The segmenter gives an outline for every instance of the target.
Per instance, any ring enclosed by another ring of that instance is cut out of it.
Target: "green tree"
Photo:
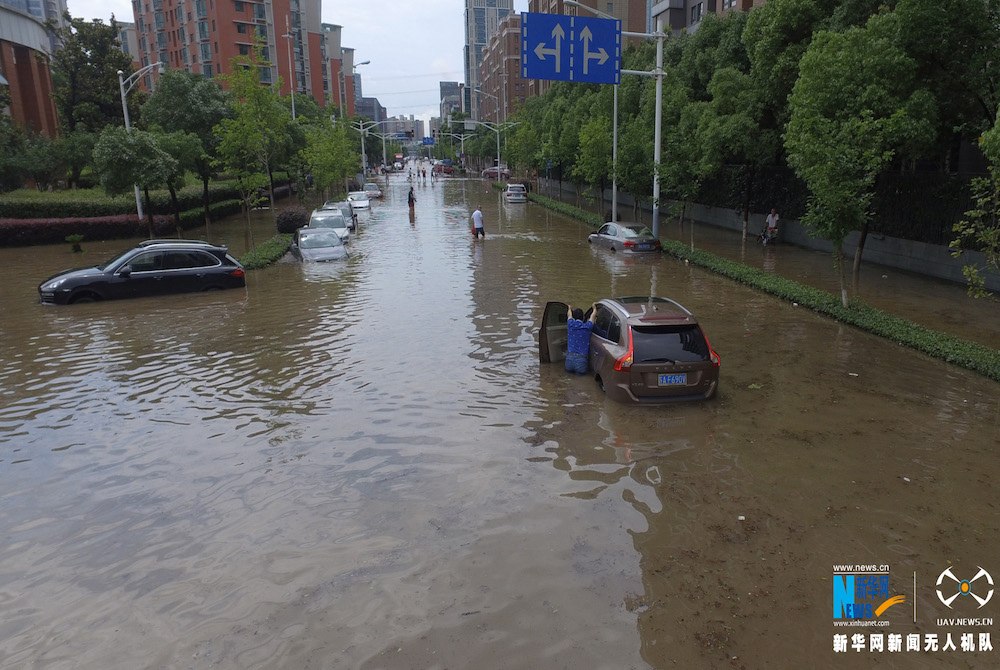
[[[791,115],[785,139],[789,162],[810,189],[808,210],[802,222],[833,245],[834,262],[840,281],[842,303],[847,307],[848,297],[843,268],[843,241],[851,230],[867,231],[876,176],[888,166],[899,147],[928,142],[933,136],[933,97],[916,86],[914,62],[894,44],[898,23],[890,13],[872,18],[864,28],[852,28],[842,33],[819,32],[800,62],[800,75],[790,99]],[[860,243],[855,265],[860,262]]]
[[[55,142],[44,135],[33,135],[26,138],[20,157],[22,164],[22,173],[33,180],[38,190],[47,190],[58,177],[62,169],[63,164]]]
[[[142,109],[144,121],[152,126],[157,126],[168,133],[180,131],[195,135],[200,139],[202,149],[194,162],[194,169],[201,179],[203,188],[203,206],[206,225],[210,223],[209,204],[209,183],[214,173],[214,164],[219,139],[214,129],[223,119],[232,115],[231,98],[214,80],[180,70],[168,70],[159,79],[155,90]]]
[[[68,25],[54,30],[60,46],[53,56],[51,66],[56,104],[62,127],[70,132],[80,129],[96,132],[108,125],[124,123],[117,71],[122,70],[128,75],[132,70],[131,58],[123,52],[119,40],[119,24],[112,18],[108,25],[99,20],[88,21],[66,15]]]
[[[76,188],[83,170],[92,164],[94,148],[98,138],[96,133],[80,130],[67,132],[56,140],[56,150],[61,157],[66,169],[67,184],[72,188]]]
[[[274,202],[273,171],[280,157],[287,151],[289,130],[291,120],[275,89],[261,84],[260,72],[271,65],[259,57],[259,45],[255,45],[250,55],[233,59],[232,73],[224,77],[234,100],[232,118],[223,118],[215,129],[220,139],[218,150],[219,162],[236,179],[244,201],[247,241],[252,244],[249,212],[259,188],[267,186],[272,213],[275,213]]]
[[[984,255],[985,266],[974,263],[963,265],[963,273],[968,282],[968,293],[974,297],[985,297],[991,293],[986,289],[983,271],[990,268],[995,272],[1000,271],[1000,117],[998,122],[980,138],[980,146],[989,163],[989,176],[974,179],[971,186],[974,208],[965,212],[964,218],[953,226],[955,237],[950,244],[954,257],[960,257],[966,249],[980,250]]]
[[[165,153],[173,158],[174,162],[166,177],[165,182],[169,192],[176,225],[179,233],[181,226],[180,210],[176,192],[184,186],[187,171],[194,169],[198,160],[203,154],[203,149],[201,141],[196,135],[181,131],[176,132],[155,134],[156,143]]]
[[[131,191],[135,184],[147,192],[146,203],[147,223],[149,227],[149,236],[153,237],[153,221],[147,190],[165,183],[178,169],[176,160],[160,148],[153,134],[137,129],[127,131],[124,127],[108,126],[102,132],[94,148],[94,168],[106,192],[112,196]]]
[[[604,188],[608,178],[612,173],[612,130],[610,117],[603,115],[593,115],[582,126],[579,131],[579,147],[573,170],[575,176],[579,179],[598,188],[599,193],[603,195]],[[604,215],[603,210],[597,213]],[[599,199],[599,204],[603,201]]]
[[[348,134],[346,125],[342,123],[334,124],[324,119],[318,123],[308,126],[306,130],[306,146],[301,151],[304,162],[312,174],[316,185],[321,189],[325,199],[329,192],[334,190],[353,174],[360,159]]]

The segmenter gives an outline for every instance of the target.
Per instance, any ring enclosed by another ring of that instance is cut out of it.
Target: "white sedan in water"
[[[364,209],[370,207],[370,202],[368,194],[363,191],[355,191],[348,194],[347,199],[355,209]]]

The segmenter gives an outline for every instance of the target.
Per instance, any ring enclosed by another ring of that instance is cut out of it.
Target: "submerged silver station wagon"
[[[721,360],[710,344],[694,315],[680,304],[667,298],[647,296],[601,299],[597,303],[597,315],[590,342],[589,371],[608,396],[617,401],[646,404],[652,404],[683,400],[711,399],[717,392]],[[565,359],[567,342],[567,304],[549,301],[546,305],[539,336],[539,358],[541,363],[560,362]]]

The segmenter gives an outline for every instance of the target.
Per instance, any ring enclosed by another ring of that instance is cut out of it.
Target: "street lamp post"
[[[501,124],[497,124],[489,122],[479,121],[471,121],[469,122],[484,126],[493,131],[496,135],[497,162],[496,171],[496,181],[500,181],[501,160],[500,149],[500,133],[516,126],[519,122],[509,122]]]
[[[130,118],[127,105],[127,95],[138,82],[140,78],[155,68],[162,68],[162,62],[158,62],[148,65],[131,74],[129,77],[125,78],[122,70],[117,71],[119,81],[121,98],[125,127],[129,133],[131,130]],[[138,185],[134,183],[134,191],[137,213],[139,219],[143,219],[144,213],[142,207],[140,191]]]
[[[286,33],[282,36],[288,39],[288,44],[289,81],[290,86],[291,106],[291,116],[294,121],[296,118],[295,101],[294,94],[297,83],[297,78],[293,67],[292,54],[292,43],[293,35],[290,29],[289,17],[286,14]]]
[[[654,33],[639,33],[622,31],[622,36],[652,38],[657,40],[656,63],[653,71],[620,70],[624,74],[633,74],[643,76],[651,76],[656,77],[654,121],[654,160],[652,206],[652,227],[654,236],[659,237],[659,172],[661,156],[662,97],[663,63],[663,45],[665,36],[662,27],[662,16],[657,15]],[[618,103],[618,85],[614,84],[613,156],[613,180],[612,221],[617,221],[617,143]],[[572,0],[563,0],[564,4],[585,9],[603,18],[614,20],[614,17]]]
[[[498,182],[500,177],[501,156],[500,153],[500,128],[501,124],[497,123],[483,122],[477,122],[488,127],[495,132],[496,136],[497,166],[496,174]],[[486,92],[478,88],[474,91],[483,95],[493,98],[496,102],[498,110],[497,118],[499,121],[499,98],[495,95]]]
[[[341,66],[340,80],[341,78],[341,116],[347,119],[348,115],[347,111],[346,80],[346,74]],[[359,66],[370,64],[370,59],[365,61],[352,65],[352,75]]]
[[[390,120],[374,121],[369,122],[361,121],[357,121],[351,125],[362,134],[361,146],[362,148],[363,174],[366,174],[367,162],[365,143],[365,139],[369,130],[389,121]],[[385,137],[382,137],[383,145],[383,166],[385,163],[386,158],[385,149]],[[379,136],[376,132],[372,134]]]

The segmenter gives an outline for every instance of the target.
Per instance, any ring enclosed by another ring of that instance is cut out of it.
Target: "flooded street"
[[[405,177],[395,176],[384,200],[362,213],[348,262],[307,266],[288,261],[248,274],[247,290],[58,307],[38,305],[37,282],[66,267],[103,261],[129,242],[84,243],[85,260],[61,246],[0,250],[0,643],[0,668],[790,668],[989,668],[998,666],[1000,596],[978,609],[966,597],[949,608],[938,597],[934,583],[948,566],[968,580],[980,566],[1000,580],[1000,517],[994,482],[1000,474],[999,385],[671,259],[624,259],[589,248],[586,227],[533,204],[509,205],[479,179],[419,183],[414,216],[407,217]],[[695,313],[722,359],[720,392],[713,402],[636,408],[607,401],[591,377],[570,377],[557,365],[538,366],[536,334],[546,300],[588,304],[600,297],[651,294],[673,297]],[[834,565],[889,566],[891,594],[907,598],[881,615],[885,628],[837,628],[831,614]],[[834,652],[834,634],[935,634],[990,633],[997,651]],[[212,234],[242,254],[243,227],[238,218]],[[468,215],[481,204],[488,238],[472,241]],[[991,617],[990,623],[942,628],[940,617]],[[273,230],[265,212],[257,215],[258,242]]]

